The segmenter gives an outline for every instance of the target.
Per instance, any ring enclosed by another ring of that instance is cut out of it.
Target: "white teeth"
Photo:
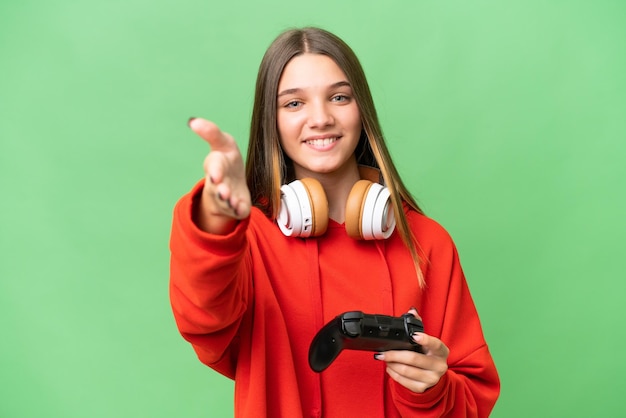
[[[317,139],[311,140],[307,140],[306,143],[310,145],[317,146],[326,146],[334,142],[338,139],[335,137],[331,138]]]

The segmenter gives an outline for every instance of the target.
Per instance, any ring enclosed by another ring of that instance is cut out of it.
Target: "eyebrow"
[[[300,88],[290,88],[292,89],[287,89],[282,91],[278,93],[277,97],[281,97],[286,95],[298,93],[299,92],[303,90]],[[340,81],[330,85],[329,88],[332,89],[346,86],[351,88],[350,82],[346,81]]]

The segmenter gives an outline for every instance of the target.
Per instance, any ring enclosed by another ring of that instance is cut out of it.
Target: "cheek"
[[[363,127],[363,123],[358,113],[351,118],[350,123],[351,128],[355,133],[358,138],[359,137],[361,133]]]
[[[284,115],[279,115],[277,119],[277,126],[279,135],[281,142],[285,142],[290,143],[290,142],[299,141],[303,129],[304,123],[301,116],[292,114],[288,114]]]
[[[277,125],[280,145],[285,153],[289,158],[292,158],[292,155],[299,137],[297,130],[294,125],[292,118],[279,116],[277,119]]]
[[[344,117],[349,126],[353,129],[358,129],[360,130],[362,126],[362,122],[360,113],[355,103],[353,106],[346,110]]]

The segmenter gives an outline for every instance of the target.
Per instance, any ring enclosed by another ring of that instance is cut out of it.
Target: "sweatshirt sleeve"
[[[250,300],[251,278],[249,263],[246,257],[248,246],[246,235],[249,218],[240,222],[232,233],[223,236],[209,234],[199,229],[192,220],[192,211],[203,185],[200,181],[191,192],[180,199],[174,210],[170,242],[170,299],[176,324],[183,337],[191,343],[201,361],[228,377],[234,378],[238,346],[238,332],[241,322]]]
[[[424,323],[425,332],[442,340],[450,350],[448,361],[448,370],[436,385],[421,394],[415,393],[391,380],[391,394],[401,416],[446,417],[451,418],[488,417],[499,395],[500,384],[495,365],[484,338],[479,318],[463,273],[456,248],[451,238],[445,230],[433,221],[420,233],[430,230],[430,236],[436,237],[429,247],[423,248],[426,260],[424,269],[426,284],[422,306],[418,308]]]

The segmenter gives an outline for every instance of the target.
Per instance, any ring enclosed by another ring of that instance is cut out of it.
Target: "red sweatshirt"
[[[342,225],[331,220],[326,234],[316,238],[285,237],[276,225],[256,208],[229,235],[221,236],[204,233],[192,222],[192,207],[202,189],[201,182],[179,201],[175,208],[171,238],[171,302],[176,322],[183,337],[191,343],[201,362],[235,380],[235,416],[240,417],[445,417],[487,417],[499,395],[499,379],[483,335],[478,317],[451,238],[441,226],[429,218],[407,209],[409,223],[420,245],[426,288],[420,288],[411,256],[396,232],[387,240],[361,241],[350,238]],[[308,348],[315,334],[325,323],[341,313],[354,310],[398,316],[405,313],[415,306],[423,320],[425,332],[442,340],[449,347],[448,370],[439,383],[422,394],[414,393],[393,381],[385,372],[385,362],[374,360],[373,353],[346,350],[322,373],[313,373],[308,364]]]

